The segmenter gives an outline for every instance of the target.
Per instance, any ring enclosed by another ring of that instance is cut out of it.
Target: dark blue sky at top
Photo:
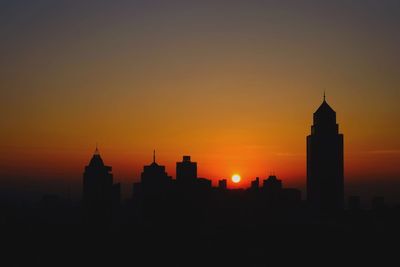
[[[18,41],[17,37],[34,38],[35,33],[51,32],[57,29],[62,30],[77,28],[92,30],[101,27],[112,27],[121,23],[127,23],[134,28],[147,25],[151,20],[155,25],[162,27],[162,23],[184,23],[188,26],[199,27],[208,27],[211,23],[217,29],[221,27],[228,27],[239,28],[246,25],[257,26],[257,22],[276,24],[284,27],[286,23],[294,27],[296,22],[306,21],[314,27],[326,27],[327,32],[335,29],[329,28],[333,23],[344,30],[348,28],[357,30],[368,29],[372,31],[378,30],[391,34],[396,34],[400,21],[400,1],[392,0],[309,1],[237,1],[233,0],[219,1],[110,1],[99,0],[95,1],[39,1],[27,1],[11,0],[9,1],[1,1],[0,12],[1,24],[0,28],[3,36],[3,42],[11,44]],[[253,19],[255,24],[250,24]],[[258,27],[266,26],[260,24]],[[264,17],[264,21],[259,19]]]
[[[217,43],[219,38],[234,42],[243,39],[253,39],[257,42],[286,38],[291,43],[305,38],[310,46],[324,46],[328,51],[332,42],[343,39],[343,43],[352,37],[370,46],[371,51],[380,49],[391,53],[394,58],[399,58],[400,35],[398,30],[400,25],[400,2],[395,0],[307,1],[239,1],[235,0],[217,1],[106,1],[53,1],[49,0],[27,1],[12,0],[0,2],[0,33],[2,37],[0,57],[2,61],[0,69],[8,69],[35,46],[41,47],[45,52],[48,47],[61,46],[71,42],[71,46],[92,43],[98,45],[108,42],[110,54],[113,48],[123,50],[128,48],[119,46],[124,44],[129,38],[134,46],[148,46],[166,39],[173,43],[183,36],[197,36],[201,42]]]
[[[318,50],[327,55],[341,54],[345,57],[369,57],[392,74],[400,69],[396,64],[400,60],[400,36],[399,32],[400,20],[400,2],[395,0],[305,1],[263,1],[259,0],[247,1],[228,0],[198,1],[103,1],[53,1],[49,0],[27,1],[11,0],[0,2],[0,32],[1,36],[0,69],[5,77],[18,73],[24,68],[46,64],[50,66],[48,58],[65,62],[65,58],[93,61],[97,58],[119,58],[124,61],[125,54],[134,51],[142,55],[167,46],[184,50],[187,46],[185,41],[199,44],[199,49],[225,50],[231,46],[236,50],[235,43],[244,43],[249,44],[243,51],[253,44],[265,44],[265,50],[277,49],[277,53],[285,51],[280,44],[293,51],[300,47],[306,47],[309,57],[321,57]]]

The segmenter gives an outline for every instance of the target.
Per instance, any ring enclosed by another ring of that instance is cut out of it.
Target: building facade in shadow
[[[82,198],[85,220],[107,220],[111,219],[112,208],[120,204],[120,184],[114,184],[113,181],[112,167],[105,165],[97,148],[96,148],[95,152],[85,170],[83,176],[83,198]]]
[[[181,184],[193,184],[196,182],[197,176],[197,164],[196,162],[192,162],[190,156],[183,156],[183,158],[182,162],[177,162],[176,165],[176,181]]]
[[[165,169],[165,166],[161,165],[159,165],[156,161],[156,155],[154,150],[153,155],[153,161],[150,165],[144,166],[143,171],[141,175],[141,182],[143,186],[144,187],[148,189],[155,190],[163,190],[170,186],[171,180],[172,182],[172,177],[168,175]]]
[[[324,96],[323,102],[313,116],[313,124],[311,128],[311,133],[307,138],[307,199],[309,204],[314,208],[324,210],[334,210],[343,208],[344,200],[344,154],[343,134],[339,134],[339,126],[336,121],[336,113],[329,105],[326,101]]]

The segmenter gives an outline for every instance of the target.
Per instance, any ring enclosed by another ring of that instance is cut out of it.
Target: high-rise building
[[[153,157],[153,161],[150,165],[144,166],[143,171],[141,175],[141,182],[142,186],[148,189],[154,188],[153,189],[159,188],[160,189],[164,188],[170,184],[172,179],[166,172],[165,170],[165,166],[160,165],[156,163],[156,159],[155,152],[154,150]]]
[[[344,176],[343,135],[339,133],[339,126],[336,122],[336,113],[329,105],[326,101],[324,96],[323,102],[313,116],[313,124],[311,128],[311,133],[307,138],[307,200],[312,207],[325,210],[342,209],[344,202]]]
[[[196,162],[192,162],[190,156],[183,156],[183,158],[182,162],[177,162],[176,165],[176,179],[178,183],[183,183],[181,184],[188,183],[193,183],[196,181],[197,177],[197,164]]]
[[[260,189],[259,188],[259,177],[256,177],[255,180],[251,181],[251,186],[250,188],[254,190]]]
[[[97,216],[110,215],[112,206],[119,203],[120,197],[120,184],[113,184],[113,180],[112,167],[105,165],[97,148],[96,148],[95,152],[85,170],[83,176],[83,204],[88,216]]]
[[[218,188],[222,190],[226,190],[227,188],[227,179],[222,179],[218,181]]]
[[[282,189],[282,181],[278,179],[275,175],[270,175],[268,178],[263,181],[263,189],[271,191],[278,191]]]

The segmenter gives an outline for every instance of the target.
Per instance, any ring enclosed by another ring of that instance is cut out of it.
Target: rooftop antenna
[[[326,93],[324,89],[323,101],[324,100],[325,102],[326,98]]]
[[[156,161],[156,152],[154,148],[153,153],[153,163],[157,162]]]
[[[97,141],[96,144],[95,154],[98,155],[99,154],[98,145]]]

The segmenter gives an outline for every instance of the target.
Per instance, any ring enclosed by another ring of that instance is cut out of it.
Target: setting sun
[[[239,183],[241,180],[241,176],[237,174],[234,174],[231,179],[233,183],[234,182],[235,183]]]

